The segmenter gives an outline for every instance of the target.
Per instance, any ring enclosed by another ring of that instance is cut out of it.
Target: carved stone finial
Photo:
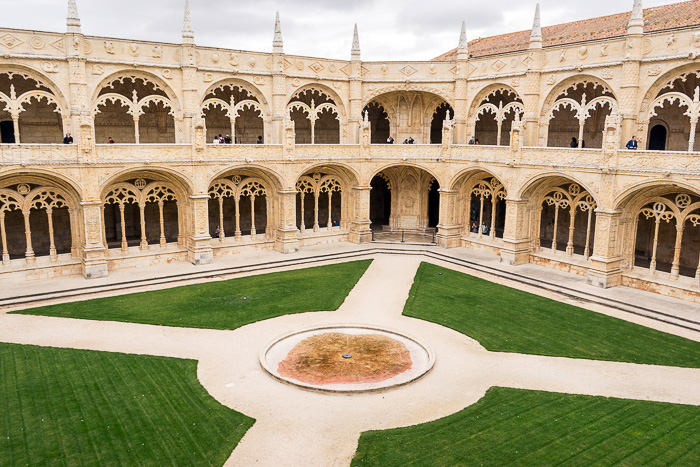
[[[283,43],[281,27],[279,12],[277,12],[276,15],[273,44],[273,53],[283,53]]]
[[[533,25],[530,38],[530,48],[541,48],[542,46],[541,16],[540,11],[540,7],[539,2],[536,6],[535,16],[533,21]]]
[[[81,24],[77,8],[76,0],[68,0],[67,19],[67,32],[69,33],[82,34],[81,29]]]
[[[369,123],[369,114],[368,110],[365,110],[364,115],[364,121],[365,123]]]
[[[351,60],[361,60],[361,53],[359,41],[358,28],[355,22],[351,54]]]
[[[462,23],[460,36],[457,54],[458,54],[458,59],[468,59],[468,44],[466,30],[466,23],[464,20]]]
[[[644,16],[643,11],[642,0],[634,0],[633,10],[628,24],[627,31],[628,34],[643,34],[644,22]]]
[[[189,0],[185,0],[184,20],[182,34],[182,40],[183,44],[194,44],[194,32],[191,21],[191,17],[189,4]]]

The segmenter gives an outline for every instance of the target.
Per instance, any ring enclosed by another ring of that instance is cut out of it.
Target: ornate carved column
[[[511,265],[529,264],[530,249],[529,226],[529,206],[526,200],[506,198],[506,213],[504,235],[504,246],[501,252],[501,261],[505,262]]]
[[[591,262],[591,267],[588,272],[587,281],[590,284],[605,288],[613,287],[619,285],[621,281],[621,262],[622,260],[619,242],[617,240],[620,226],[621,212],[613,210],[596,209],[596,217],[595,236],[593,254],[590,258]]]
[[[353,194],[355,198],[355,215],[350,224],[350,230],[348,238],[350,242],[359,244],[371,242],[372,235],[371,230],[370,207],[370,200],[371,186],[353,186]]]
[[[81,203],[83,222],[84,228],[81,232],[81,239],[80,243],[83,245],[82,264],[83,274],[87,279],[105,277],[108,275],[108,269],[106,257],[106,248],[103,242],[104,235],[103,228],[103,204],[101,200],[94,200]]]
[[[210,197],[208,193],[203,193],[190,196],[186,208],[191,210],[191,215],[186,217],[192,218],[192,222],[189,228],[189,234],[187,244],[188,254],[188,258],[191,263],[195,265],[209,264],[213,262],[213,250],[211,246],[211,237],[209,233],[209,221],[208,204]]]
[[[299,248],[299,244],[298,231],[296,225],[296,197],[297,191],[292,188],[286,189],[278,190],[280,212],[280,216],[275,243],[275,249],[280,252],[285,254],[298,252]]]
[[[460,246],[461,242],[460,237],[461,226],[456,223],[455,209],[457,197],[459,193],[457,190],[453,190],[440,188],[438,191],[440,196],[439,205],[439,219],[437,237],[438,246],[445,248],[454,248]]]

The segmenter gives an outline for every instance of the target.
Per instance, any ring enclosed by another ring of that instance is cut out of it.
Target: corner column
[[[621,284],[621,269],[622,257],[618,247],[618,243],[617,239],[621,220],[621,211],[612,210],[596,209],[595,241],[594,245],[593,254],[590,258],[592,264],[588,272],[587,279],[588,284],[606,288],[617,286]]]
[[[438,190],[440,196],[439,219],[437,237],[437,245],[445,249],[459,247],[461,243],[460,236],[461,226],[455,223],[455,207],[458,194],[458,190],[442,189]]]
[[[519,265],[529,263],[530,250],[529,227],[528,225],[529,211],[527,200],[513,199],[506,199],[506,214],[504,234],[504,246],[501,252],[501,261],[511,265]]]
[[[299,251],[299,233],[296,224],[296,199],[297,191],[293,189],[278,190],[279,200],[280,216],[275,243],[275,249],[279,252],[286,254],[295,253]]]
[[[190,233],[187,244],[188,254],[188,259],[192,264],[197,265],[211,264],[213,261],[213,250],[211,246],[211,238],[208,227],[209,223],[208,216],[208,202],[211,197],[207,194],[197,194],[189,197],[189,205],[191,209],[191,217],[192,221]]]
[[[355,201],[355,215],[352,221],[351,220],[348,241],[357,244],[366,243],[370,243],[372,239],[370,212],[370,200],[371,186],[354,186],[353,189]]]
[[[108,266],[106,256],[106,245],[103,243],[102,200],[94,200],[81,203],[84,228],[81,235],[82,239],[81,243],[84,245],[82,253],[82,271],[85,278],[90,279],[104,277],[108,276]]]

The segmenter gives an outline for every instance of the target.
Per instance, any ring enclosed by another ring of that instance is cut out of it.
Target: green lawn
[[[405,315],[437,323],[472,337],[487,349],[493,351],[531,354],[687,367],[700,367],[700,343],[685,339],[536,295],[514,289],[423,262],[419,269],[404,311]]]
[[[24,345],[0,344],[0,466],[46,465],[53,466],[137,465],[142,466],[219,466],[223,464],[254,420],[221,405],[208,394],[196,379],[196,361],[100,352],[46,348]]]
[[[362,433],[352,466],[495,466],[631,466],[648,467],[683,466],[694,467],[700,464],[700,408],[691,406],[500,388],[491,388],[479,402],[455,414],[436,421],[411,427]]]
[[[332,311],[338,308],[366,270],[372,260],[364,260],[298,270],[267,274],[179,287],[169,289],[41,307],[15,312],[22,314],[125,322],[195,328],[222,329],[233,329],[255,322],[288,314],[318,311]]]

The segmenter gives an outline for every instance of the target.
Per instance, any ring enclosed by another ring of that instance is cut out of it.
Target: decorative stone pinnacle
[[[358,28],[355,22],[351,54],[351,60],[361,60],[361,53],[359,41]]]
[[[466,30],[466,23],[464,20],[462,23],[458,49],[458,58],[464,59],[468,58],[466,56],[468,53],[468,46]],[[459,57],[461,54],[464,57]]]
[[[277,12],[276,15],[273,44],[273,53],[283,53],[283,43],[281,27],[279,12]]]
[[[634,0],[633,10],[629,21],[627,30],[628,34],[643,34],[644,20],[643,11],[642,0]]]
[[[194,32],[191,21],[191,17],[189,4],[189,0],[185,0],[185,6],[183,28],[182,35],[183,43],[188,44],[194,44]]]
[[[535,46],[539,45],[540,48],[542,43],[541,20],[540,7],[539,2],[536,6],[535,16],[534,18],[533,25],[530,38],[530,42],[531,46]]]
[[[77,8],[76,0],[68,0],[67,19],[67,32],[72,33],[81,34],[81,24]]]

